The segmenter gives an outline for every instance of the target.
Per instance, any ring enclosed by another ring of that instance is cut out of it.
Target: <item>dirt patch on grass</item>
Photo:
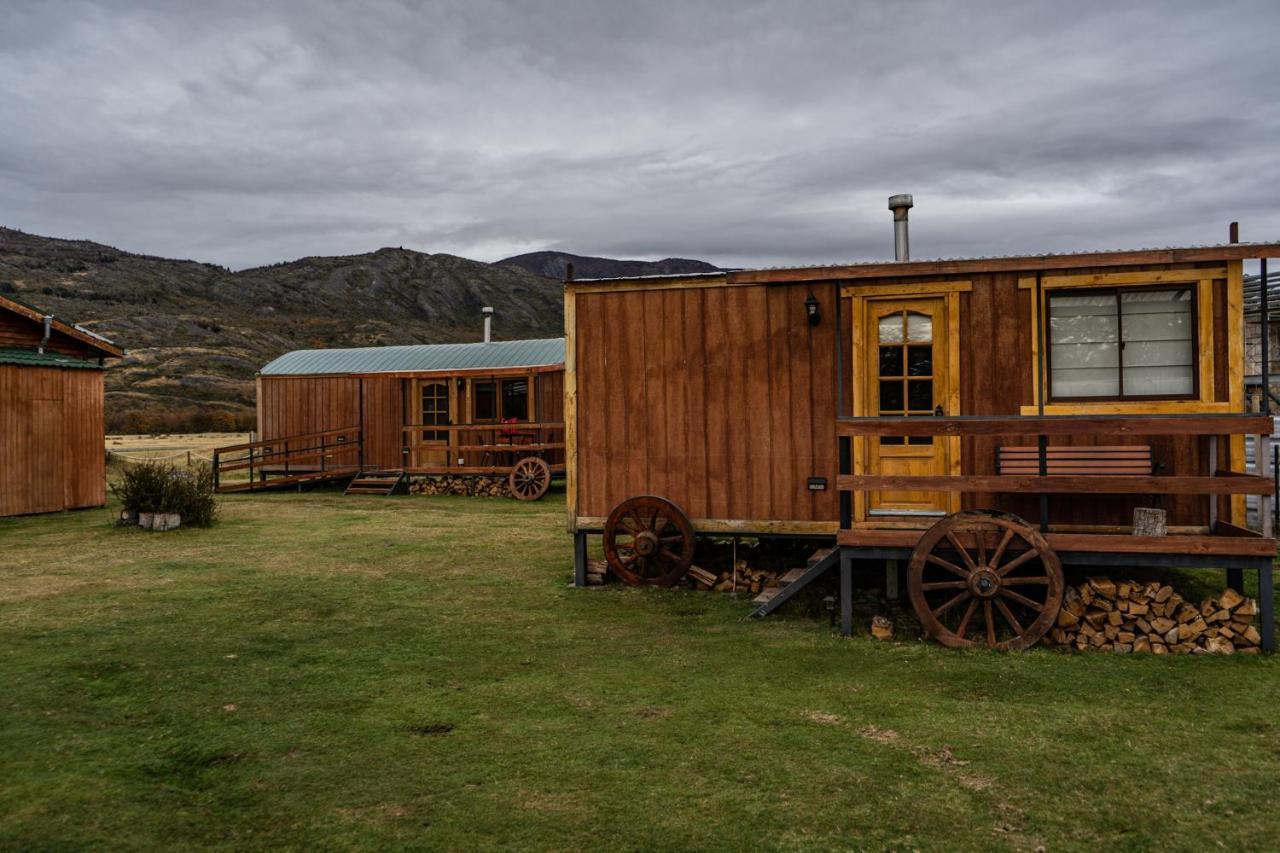
[[[441,736],[449,734],[454,730],[455,726],[450,723],[431,723],[427,724],[409,726],[410,733],[419,736]]]
[[[806,710],[803,715],[811,721],[817,723],[825,725],[838,725],[843,722],[842,718],[837,715],[820,711]]]

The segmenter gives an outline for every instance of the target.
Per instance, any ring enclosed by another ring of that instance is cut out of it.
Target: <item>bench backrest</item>
[[[1153,473],[1153,459],[1150,446],[1053,446],[1046,448],[1047,475],[1116,476],[1131,475],[1148,476]],[[1034,446],[1001,446],[998,451],[997,465],[999,475],[1035,476],[1040,474],[1039,449]]]

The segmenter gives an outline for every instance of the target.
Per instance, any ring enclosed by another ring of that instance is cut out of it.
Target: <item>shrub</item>
[[[211,467],[206,464],[197,465],[191,470],[181,470],[170,464],[159,462],[143,462],[124,466],[118,482],[112,484],[112,491],[121,500],[124,510],[130,514],[143,513],[176,513],[182,516],[183,524],[200,527],[210,527],[215,520],[217,508]]]

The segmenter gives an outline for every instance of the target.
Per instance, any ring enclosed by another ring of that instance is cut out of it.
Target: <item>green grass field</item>
[[[843,640],[824,621],[796,616],[746,622],[747,601],[699,592],[573,588],[562,494],[531,505],[498,499],[352,497],[315,493],[229,497],[217,528],[158,534],[112,528],[109,510],[0,521],[0,845],[7,849],[214,847],[232,848],[809,849],[1265,849],[1276,845],[1275,801],[1280,792],[1280,663],[1264,656],[1191,658],[948,651],[928,643]],[[1219,576],[1203,576],[1204,589],[1221,589]]]

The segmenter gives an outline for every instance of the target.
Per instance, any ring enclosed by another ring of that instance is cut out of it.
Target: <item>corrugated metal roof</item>
[[[301,375],[456,370],[495,369],[563,364],[566,347],[562,338],[481,343],[396,346],[338,349],[301,350],[288,353],[269,363],[259,372],[263,375]]]
[[[100,365],[95,362],[51,352],[40,353],[34,349],[10,348],[0,348],[0,364],[14,364],[24,366],[93,369],[101,369]]]
[[[1271,246],[1269,242],[1254,241],[1245,243],[1195,244],[1191,245],[1132,249],[1103,249],[988,256],[913,258],[909,261],[897,262],[890,258],[875,260],[805,264],[801,265],[736,268],[723,268],[719,271],[687,274],[657,274],[641,276],[622,276],[595,278],[576,278],[573,283],[675,279],[705,277],[723,277],[733,273],[741,273],[828,269],[842,267],[856,268],[898,263],[909,265],[937,263],[956,263],[988,261],[1068,258],[1099,254],[1121,254],[1160,251],[1231,249],[1253,246]]]

